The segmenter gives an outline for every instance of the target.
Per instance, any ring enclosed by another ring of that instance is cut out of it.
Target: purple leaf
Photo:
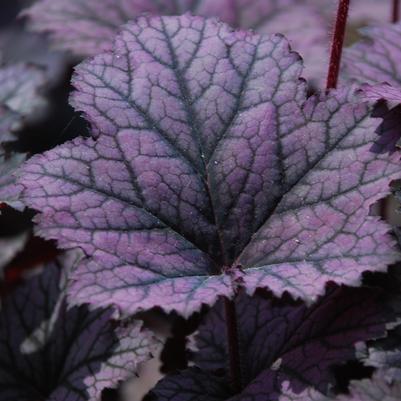
[[[344,75],[347,79],[361,83],[376,84],[386,83],[395,89],[390,89],[384,85],[371,88],[368,86],[371,96],[376,90],[376,97],[380,97],[390,95],[390,100],[394,100],[394,94],[397,89],[401,92],[401,68],[398,68],[401,58],[401,50],[398,44],[401,38],[401,24],[382,24],[384,25],[365,28],[361,30],[363,36],[361,41],[344,51]]]
[[[60,48],[72,50],[79,55],[94,55],[112,48],[113,39],[120,26],[144,13],[159,15],[175,15],[187,12],[207,17],[216,17],[236,28],[253,29],[261,33],[281,33],[286,35],[294,49],[301,53],[306,61],[306,71],[308,78],[322,78],[325,73],[328,56],[329,31],[328,27],[331,22],[321,15],[321,4],[310,5],[307,0],[289,0],[285,1],[275,0],[165,0],[161,1],[135,0],[118,1],[110,0],[100,2],[96,0],[41,0],[23,14],[30,17],[31,26],[35,31],[50,32],[52,39]]]
[[[350,4],[349,17],[349,24],[355,28],[365,26],[372,23],[385,23],[389,20],[390,14],[390,7],[383,7],[383,3],[376,0],[352,0]],[[319,4],[319,0],[313,0],[317,6]],[[327,1],[327,2],[332,4],[331,0]],[[320,7],[323,8],[321,4],[320,2]],[[334,7],[337,5],[336,3]]]
[[[180,401],[190,399],[189,395],[196,392],[203,395],[205,400],[213,399],[238,401],[242,400],[269,401],[278,400],[283,386],[287,383],[295,393],[299,394],[308,386],[314,386],[319,392],[327,392],[329,383],[334,379],[331,368],[336,365],[341,365],[355,357],[354,343],[382,336],[385,332],[385,324],[391,318],[381,303],[381,292],[366,288],[356,289],[332,287],[313,306],[308,307],[301,303],[288,303],[285,299],[281,300],[266,298],[261,295],[250,297],[243,294],[236,299],[237,326],[239,341],[239,353],[241,360],[241,379],[243,391],[235,396],[229,390],[229,379],[224,380],[221,372],[227,372],[228,368],[227,340],[225,335],[226,327],[223,301],[216,304],[207,316],[195,338],[196,351],[194,362],[202,371],[191,369],[180,375],[168,377],[159,383],[155,391],[160,401]],[[206,383],[214,383],[211,387]]]
[[[401,69],[396,68],[401,57],[401,50],[397,45],[401,36],[401,24],[384,24],[380,26],[372,26],[361,30],[362,40],[344,51],[344,75],[349,79],[355,80],[362,83],[376,84],[386,82],[391,85],[397,87],[401,87]]]
[[[399,127],[401,123],[401,115],[400,108],[394,108],[401,103],[401,68],[399,67],[401,58],[401,50],[397,44],[401,38],[401,24],[383,24],[380,26],[374,26],[360,30],[363,36],[361,41],[350,48],[345,50],[344,55],[344,76],[347,80],[362,83],[362,94],[365,99],[372,103],[382,99],[386,100],[389,108],[392,109],[387,115],[383,115],[383,124],[392,128],[395,143],[399,140],[401,132]]]
[[[386,100],[390,108],[394,107],[401,103],[401,87],[393,87],[385,83],[383,84],[370,85],[368,84],[362,85],[361,90],[363,96],[365,100],[374,103],[380,100]]]
[[[362,96],[368,101],[374,104],[377,101],[382,99],[386,101],[390,111],[383,114],[383,124],[387,127],[391,126],[394,145],[400,146],[400,129],[401,117],[400,108],[395,107],[401,103],[401,68],[398,68],[401,52],[397,44],[401,37],[401,24],[386,24],[386,25],[371,27],[363,30],[363,40],[345,51],[344,59],[345,59],[344,65],[345,75],[348,80],[364,83],[361,88]]]
[[[125,27],[117,40],[113,53],[107,52],[79,65],[73,80],[77,90],[72,96],[72,103],[91,122],[95,139],[78,139],[31,159],[20,172],[24,203],[43,213],[37,217],[39,233],[49,239],[57,239],[62,248],[80,247],[88,256],[73,273],[75,282],[71,289],[71,298],[77,303],[89,302],[98,306],[113,305],[127,313],[158,306],[189,316],[204,303],[213,304],[219,295],[232,296],[237,283],[232,274],[246,286],[250,294],[258,287],[269,287],[277,296],[285,292],[312,302],[323,292],[327,281],[357,285],[364,270],[382,270],[399,258],[385,223],[369,215],[369,208],[377,200],[389,193],[389,182],[401,176],[398,155],[387,154],[374,133],[378,123],[369,117],[369,109],[355,100],[352,89],[334,91],[326,97],[306,99],[305,84],[298,79],[302,66],[298,56],[288,50],[287,42],[280,36],[261,36],[246,32],[232,32],[225,24],[186,15],[181,17],[141,18]]]
[[[140,322],[135,322],[125,328],[113,329],[110,310],[96,310],[89,312],[86,307],[68,308],[65,301],[66,277],[67,270],[72,261],[73,254],[45,267],[43,273],[29,280],[12,294],[5,298],[0,314],[0,400],[9,401],[39,400],[68,401],[100,400],[100,395],[103,388],[116,386],[120,380],[124,380],[135,373],[138,363],[148,358],[149,350],[157,344],[148,332],[141,330]]]

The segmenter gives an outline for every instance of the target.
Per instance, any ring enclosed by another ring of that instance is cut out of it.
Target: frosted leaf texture
[[[72,50],[79,55],[93,55],[112,48],[113,40],[121,25],[145,13],[157,15],[177,15],[187,12],[206,17],[216,17],[235,28],[252,29],[260,33],[281,33],[286,35],[294,49],[301,53],[306,62],[306,73],[309,78],[321,78],[326,71],[327,53],[329,38],[328,20],[320,14],[322,5],[312,4],[307,0],[177,0],[108,0],[104,1],[92,0],[42,0],[23,13],[30,19],[32,29],[41,32],[49,32],[53,40],[59,47]]]
[[[369,215],[369,206],[389,192],[389,181],[400,177],[399,156],[385,152],[385,144],[376,143],[377,120],[370,119],[367,106],[354,101],[353,89],[335,91],[326,97],[306,99],[304,82],[299,80],[302,65],[298,55],[289,51],[287,41],[281,36],[262,36],[242,31],[234,32],[225,24],[186,15],[181,17],[141,18],[125,27],[115,43],[114,53],[106,52],[78,66],[73,82],[77,90],[72,96],[72,103],[91,123],[95,139],[77,139],[29,160],[21,172],[22,197],[26,205],[40,211],[38,233],[49,239],[56,239],[62,248],[81,247],[88,257],[74,271],[70,297],[77,303],[89,302],[97,306],[113,305],[126,314],[157,306],[189,315],[204,303],[213,304],[219,295],[231,296],[240,282],[252,293],[258,287],[269,287],[277,296],[285,292],[312,302],[323,292],[327,281],[357,285],[364,270],[382,270],[399,258],[385,223]]]
[[[228,364],[228,353],[225,333],[226,327],[223,301],[216,304],[207,316],[195,338],[195,347],[198,351],[195,355],[194,362],[197,368],[192,368],[179,375],[166,378],[159,383],[154,391],[158,401],[180,401],[189,399],[190,394],[197,392],[202,396],[198,400],[230,400],[269,401],[278,400],[283,386],[287,383],[296,394],[302,393],[308,386],[314,386],[316,390],[323,393],[327,391],[330,383],[334,381],[332,367],[355,358],[355,343],[382,336],[385,332],[385,324],[389,319],[384,307],[380,306],[380,292],[366,288],[362,289],[336,288],[332,286],[325,295],[309,308],[302,303],[290,303],[285,300],[273,300],[260,295],[252,297],[240,295],[235,302],[239,343],[239,353],[241,360],[241,384],[243,389],[241,394],[233,395],[229,389]]]
[[[98,309],[90,312],[86,307],[74,307],[68,309],[65,299],[65,275],[71,256],[44,267],[44,272],[28,281],[3,300],[0,315],[0,401],[29,401],[33,400],[72,401],[100,400],[101,391],[106,387],[112,387],[135,373],[138,363],[148,358],[149,347],[155,346],[156,342],[149,333],[141,331],[141,324],[136,322],[127,327],[113,329],[110,311]]]

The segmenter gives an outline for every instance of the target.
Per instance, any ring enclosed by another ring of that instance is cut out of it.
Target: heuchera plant
[[[343,50],[351,1],[339,0],[336,12],[319,0],[40,0],[24,13],[35,31],[48,32],[55,45],[85,58],[74,70],[70,103],[89,123],[89,133],[40,154],[26,155],[6,146],[15,131],[23,136],[24,119],[45,103],[46,72],[27,63],[0,68],[0,201],[27,213],[34,213],[35,234],[54,242],[61,252],[53,262],[43,263],[15,289],[6,288],[0,311],[0,401],[68,401],[101,400],[103,392],[138,374],[138,365],[166,351],[169,343],[146,327],[157,312],[173,323],[179,318],[199,320],[194,334],[180,337],[182,348],[186,346],[185,367],[172,371],[165,360],[165,376],[145,397],[157,401],[361,401],[401,399],[401,359],[399,246],[389,224],[371,211],[375,203],[392,193],[391,183],[401,178],[401,161],[397,145],[401,128],[401,25],[397,25],[399,9],[398,1],[381,2],[380,11],[387,10],[392,23],[376,22],[361,32],[357,43]],[[1,241],[0,270],[24,247],[27,233]],[[370,6],[376,11],[377,2],[356,1],[351,4],[350,27],[371,21]],[[385,286],[386,270],[394,264],[392,286]],[[329,53],[330,30],[334,14],[335,23]]]

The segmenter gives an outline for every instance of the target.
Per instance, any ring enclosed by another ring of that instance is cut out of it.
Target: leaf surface
[[[70,266],[74,255],[69,255],[45,267],[41,274],[32,278],[5,298],[0,315],[0,400],[8,401],[41,400],[64,401],[99,400],[103,388],[116,386],[120,380],[124,380],[135,373],[138,363],[148,358],[149,350],[158,345],[148,332],[141,330],[141,324],[137,321],[126,327],[113,328],[110,310],[99,310],[90,311],[85,307],[68,308],[65,300],[66,280],[66,271]]]
[[[398,155],[388,153],[374,132],[379,123],[369,118],[370,109],[355,101],[352,88],[333,92],[326,97],[306,99],[305,84],[298,79],[302,66],[298,55],[289,51],[287,43],[281,36],[261,36],[243,31],[233,32],[224,23],[188,16],[141,18],[125,27],[116,42],[114,52],[106,52],[78,66],[74,80],[77,90],[72,96],[72,103],[91,123],[95,139],[78,139],[29,160],[20,173],[24,203],[42,212],[37,219],[40,234],[49,239],[57,239],[62,248],[81,247],[88,256],[73,273],[75,282],[71,289],[71,298],[79,303],[88,302],[98,306],[113,305],[127,313],[158,306],[189,315],[204,303],[213,304],[219,295],[232,296],[239,278],[251,294],[257,287],[268,287],[278,296],[285,291],[309,301],[321,294],[327,281],[357,285],[364,270],[381,270],[399,258],[385,224],[369,214],[371,204],[389,192],[389,182],[400,176]]]
[[[363,288],[357,289],[332,287],[310,308],[301,303],[288,303],[288,299],[278,300],[259,295],[251,297],[242,294],[235,302],[241,372],[242,393],[234,395],[229,389],[227,340],[225,335],[226,325],[223,302],[216,303],[201,325],[195,339],[194,347],[197,351],[193,360],[197,368],[191,368],[183,373],[167,377],[158,384],[155,390],[157,401],[176,401],[189,400],[192,393],[199,393],[199,400],[208,399],[239,401],[271,401],[279,399],[283,386],[289,386],[298,395],[311,385],[317,392],[326,393],[330,383],[334,383],[333,366],[342,364],[355,358],[354,346],[357,342],[376,338],[385,334],[385,323],[391,318],[381,304],[381,293],[375,290]]]

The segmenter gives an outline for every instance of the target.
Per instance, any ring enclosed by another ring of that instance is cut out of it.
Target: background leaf
[[[322,76],[326,71],[326,49],[328,45],[328,23],[325,17],[319,12],[321,8],[305,0],[291,0],[283,2],[278,0],[182,0],[177,1],[169,0],[156,1],[152,0],[109,0],[100,2],[95,0],[74,0],[67,2],[60,0],[41,0],[23,14],[29,16],[31,27],[37,32],[50,32],[53,41],[62,48],[72,50],[80,55],[94,55],[112,48],[113,38],[121,25],[145,13],[156,15],[175,15],[187,12],[206,17],[216,17],[235,28],[252,29],[262,33],[272,34],[277,32],[287,35],[294,49],[302,53],[306,61],[308,77],[315,79]]]
[[[312,385],[318,392],[327,393],[330,383],[334,384],[333,368],[355,358],[355,343],[384,336],[386,323],[394,318],[383,304],[382,293],[377,290],[364,288],[358,289],[342,288],[331,286],[325,295],[309,308],[301,303],[290,303],[287,299],[277,300],[260,295],[252,297],[242,294],[235,300],[241,365],[242,393],[235,395],[231,392],[229,384],[226,327],[223,302],[220,302],[212,308],[196,335],[194,347],[196,351],[193,361],[198,368],[191,368],[181,374],[168,376],[160,382],[155,389],[156,399],[161,401],[202,400],[258,400],[271,401],[279,399],[282,387],[288,384],[297,395]]]
[[[127,327],[113,327],[110,310],[99,310],[90,311],[85,307],[68,308],[65,298],[67,270],[75,258],[73,253],[45,267],[42,273],[32,278],[5,298],[0,314],[0,401],[45,400],[66,400],[70,401],[87,400],[100,400],[101,391],[106,387],[115,387],[119,381],[127,378],[135,373],[138,363],[149,358],[149,352],[159,344],[147,331],[142,331],[140,322],[135,322]]]

